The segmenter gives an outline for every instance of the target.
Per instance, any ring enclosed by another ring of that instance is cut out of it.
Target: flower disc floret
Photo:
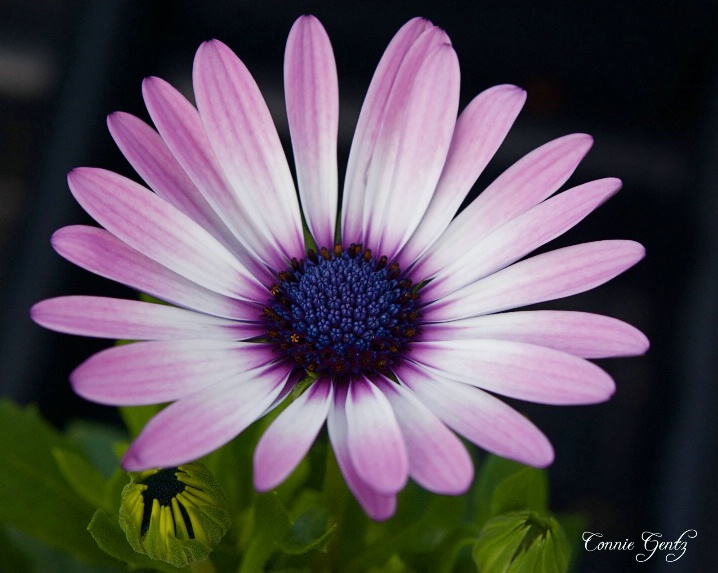
[[[272,297],[265,309],[268,338],[297,363],[309,371],[334,375],[386,372],[388,367],[397,364],[417,331],[419,297],[409,278],[402,277],[397,263],[387,264],[387,257],[373,257],[370,249],[354,244],[344,251],[338,243],[331,252],[323,247],[318,255],[311,249],[302,261],[293,258],[290,270],[280,273],[278,282],[271,286]]]

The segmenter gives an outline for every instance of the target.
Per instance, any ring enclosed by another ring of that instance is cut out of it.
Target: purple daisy
[[[314,381],[271,423],[254,452],[254,480],[257,490],[270,490],[282,482],[305,455],[326,421],[333,450],[349,487],[370,517],[384,520],[395,511],[396,495],[410,478],[431,491],[447,494],[465,493],[473,478],[473,464],[457,433],[486,450],[540,468],[553,462],[551,442],[529,420],[493,395],[547,404],[588,404],[607,400],[615,390],[611,377],[587,359],[642,354],[649,345],[643,333],[610,317],[570,311],[505,311],[590,290],[616,276],[644,257],[644,247],[632,241],[598,241],[523,257],[568,230],[620,189],[619,179],[594,180],[550,197],[567,181],[592,144],[591,137],[579,133],[551,141],[519,160],[456,216],[468,192],[505,137],[525,101],[525,91],[505,84],[481,92],[458,116],[459,72],[457,57],[445,32],[423,19],[412,19],[396,34],[379,63],[360,114],[350,154],[339,216],[337,163],[338,93],[336,68],[330,41],[318,20],[306,15],[290,31],[285,58],[286,105],[296,167],[297,193],[277,132],[257,85],[241,61],[221,41],[208,41],[198,49],[192,73],[197,109],[163,79],[147,78],[143,85],[144,98],[157,132],[135,116],[117,112],[108,117],[109,130],[124,155],[151,190],[113,172],[92,168],[76,168],[67,178],[77,202],[104,228],[71,225],[56,232],[51,241],[58,253],[75,264],[171,304],[72,295],[39,302],[32,310],[33,319],[49,329],[81,335],[142,341],[100,351],[70,375],[75,392],[90,400],[111,405],[170,404],[149,422],[123,458],[123,467],[133,471],[184,464],[221,447],[278,404],[309,374]]]

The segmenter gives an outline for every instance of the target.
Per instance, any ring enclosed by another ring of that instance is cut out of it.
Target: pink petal
[[[431,50],[411,81],[403,84],[402,68],[386,105],[391,109],[401,109],[404,115],[402,123],[390,121],[388,115],[383,123],[369,172],[369,186],[375,186],[372,192],[376,200],[370,204],[367,244],[376,246],[377,251],[392,260],[417,227],[431,199],[446,159],[458,111],[460,74],[458,60],[452,46],[445,44]]]
[[[465,493],[470,486],[474,476],[472,460],[462,443],[417,397],[404,387],[386,378],[376,381],[379,388],[388,399],[401,428],[408,452],[410,476],[424,488],[437,493],[455,495]]]
[[[201,45],[195,57],[193,76],[194,90],[203,124],[216,156],[235,192],[240,196],[249,215],[261,229],[267,241],[271,242],[285,258],[300,257],[304,254],[304,240],[297,196],[285,156],[269,111],[255,82],[244,65],[226,45],[214,40]],[[275,264],[275,268],[283,268]]]
[[[454,253],[451,259],[447,261],[441,273],[424,288],[421,296],[428,300],[435,300],[508,266],[544,244],[561,235],[574,226],[621,188],[621,180],[610,178],[584,184],[557,195],[532,208],[513,219],[477,243],[468,245],[458,256]]]
[[[87,226],[77,225],[63,228],[55,232],[52,238],[52,245],[59,254],[76,265],[103,277],[119,282],[137,290],[173,304],[206,313],[233,319],[255,321],[262,315],[261,306],[227,297],[206,289],[168,269],[162,265],[140,253],[103,229]]]
[[[396,260],[401,268],[408,268],[446,229],[474,184],[507,135],[526,99],[526,91],[511,85],[500,85],[489,89],[476,96],[463,111],[457,120],[445,164],[430,203],[418,227]]]
[[[170,467],[193,461],[227,443],[258,418],[281,390],[291,368],[279,364],[248,372],[243,375],[230,378],[203,389],[172,404],[151,419],[123,457],[122,466],[129,471],[138,471],[158,467]]]
[[[327,379],[320,379],[287,407],[263,434],[254,452],[254,478],[255,488],[259,491],[265,491],[275,488],[291,473],[308,451],[326,420],[332,400],[332,383]]]
[[[267,289],[238,262],[234,256],[203,228],[150,191],[126,178],[105,170],[90,168],[73,169],[68,175],[68,182],[73,195],[88,213],[109,231],[132,247],[168,268],[206,288],[225,295],[247,300],[266,301]]]
[[[213,209],[242,245],[247,254],[239,259],[247,267],[258,274],[267,273],[260,261],[274,268],[282,268],[284,260],[263,230],[248,212],[244,201],[232,187],[217,159],[208,138],[198,112],[187,99],[169,84],[160,78],[150,77],[144,80],[142,87],[145,103],[155,125],[171,152]]]
[[[371,518],[377,521],[384,521],[393,515],[396,509],[396,496],[382,494],[373,489],[361,479],[356,470],[349,449],[348,423],[345,408],[347,391],[344,385],[338,385],[335,390],[333,407],[330,408],[327,421],[328,433],[339,467],[349,488],[361,506]]]
[[[451,257],[468,245],[474,244],[502,225],[539,203],[559,189],[568,179],[592,145],[593,140],[589,135],[576,134],[565,136],[548,143],[528,154],[501,175],[452,221],[445,232],[417,263],[413,272],[426,279],[435,276]]]
[[[401,431],[387,398],[366,378],[351,381],[346,403],[346,412],[348,436],[348,446],[353,465],[361,479],[371,488],[386,495],[400,491],[406,483],[408,475],[408,463],[407,454]]]
[[[452,341],[462,339],[486,339],[509,340],[544,346],[585,358],[598,358],[639,355],[645,353],[649,346],[649,341],[640,331],[625,322],[605,316],[590,313],[567,311],[519,311],[468,318],[450,322],[424,325],[421,339],[428,341]]]
[[[412,359],[421,364],[435,369],[445,377],[503,395],[533,402],[561,405],[570,404],[590,404],[607,400],[615,392],[615,384],[609,375],[596,365],[573,355],[542,346],[503,340],[462,339],[453,341],[417,342],[412,344]]]
[[[227,248],[233,252],[239,248],[238,242],[214,211],[182,168],[158,133],[140,119],[127,113],[117,112],[108,116],[107,123],[113,138],[120,149],[135,170],[155,193],[184,213],[208,231]]]
[[[536,467],[547,467],[554,459],[553,447],[543,433],[526,418],[504,403],[492,396],[476,388],[446,379],[438,374],[407,360],[396,373],[399,380],[417,395],[419,399],[433,411],[451,428],[480,447],[492,453]]]
[[[645,250],[641,245],[632,241],[613,240],[587,243],[559,249],[524,260],[455,292],[436,302],[430,303],[424,310],[424,320],[428,322],[439,322],[498,312],[536,303],[565,297],[592,289],[608,281],[632,266],[644,256]]]
[[[298,186],[307,225],[318,246],[330,247],[334,244],[338,194],[337,169],[337,143],[339,112],[338,84],[336,66],[330,41],[320,22],[314,16],[302,16],[297,20],[289,34],[285,56],[284,75],[286,106],[295,160]]]
[[[201,339],[141,342],[109,348],[92,356],[72,372],[71,381],[76,392],[87,399],[99,403],[114,405],[134,405],[162,403],[178,399],[201,389],[269,363],[277,358],[270,345],[257,343],[234,342]]]
[[[265,328],[258,324],[236,322],[164,305],[130,300],[88,296],[68,296],[45,300],[33,306],[30,312],[33,320],[44,327],[65,333],[114,339],[135,340],[197,338],[195,339],[240,340],[261,335]]]
[[[362,243],[364,239],[364,214],[367,201],[367,173],[373,156],[378,134],[386,112],[386,104],[398,73],[400,66],[404,65],[407,54],[418,43],[423,56],[434,46],[444,43],[446,36],[427,21],[419,18],[414,18],[405,24],[393,38],[380,60],[369,88],[358,121],[350,152],[345,180],[342,209],[342,239],[345,244]],[[426,43],[426,37],[419,43],[419,39],[427,31],[432,42]]]

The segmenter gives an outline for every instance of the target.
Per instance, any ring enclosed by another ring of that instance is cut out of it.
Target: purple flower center
[[[361,245],[354,244],[344,251],[340,245],[335,246],[333,252],[323,247],[318,255],[310,250],[304,260],[292,259],[291,268],[279,275],[279,282],[271,286],[272,296],[265,311],[268,338],[297,363],[309,371],[337,375],[364,373],[388,372],[390,366],[397,363],[410,340],[415,336],[420,315],[418,308],[419,297],[409,278],[400,278],[400,269],[396,263],[387,265],[387,257],[374,258],[369,249],[362,250]]]

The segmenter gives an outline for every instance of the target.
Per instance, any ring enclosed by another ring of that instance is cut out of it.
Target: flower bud
[[[120,524],[134,550],[178,567],[206,559],[214,546],[219,542],[231,524],[226,508],[226,501],[224,493],[207,468],[200,463],[191,463],[177,467],[148,470],[141,472],[128,472],[131,481],[123,489],[119,518]]]

